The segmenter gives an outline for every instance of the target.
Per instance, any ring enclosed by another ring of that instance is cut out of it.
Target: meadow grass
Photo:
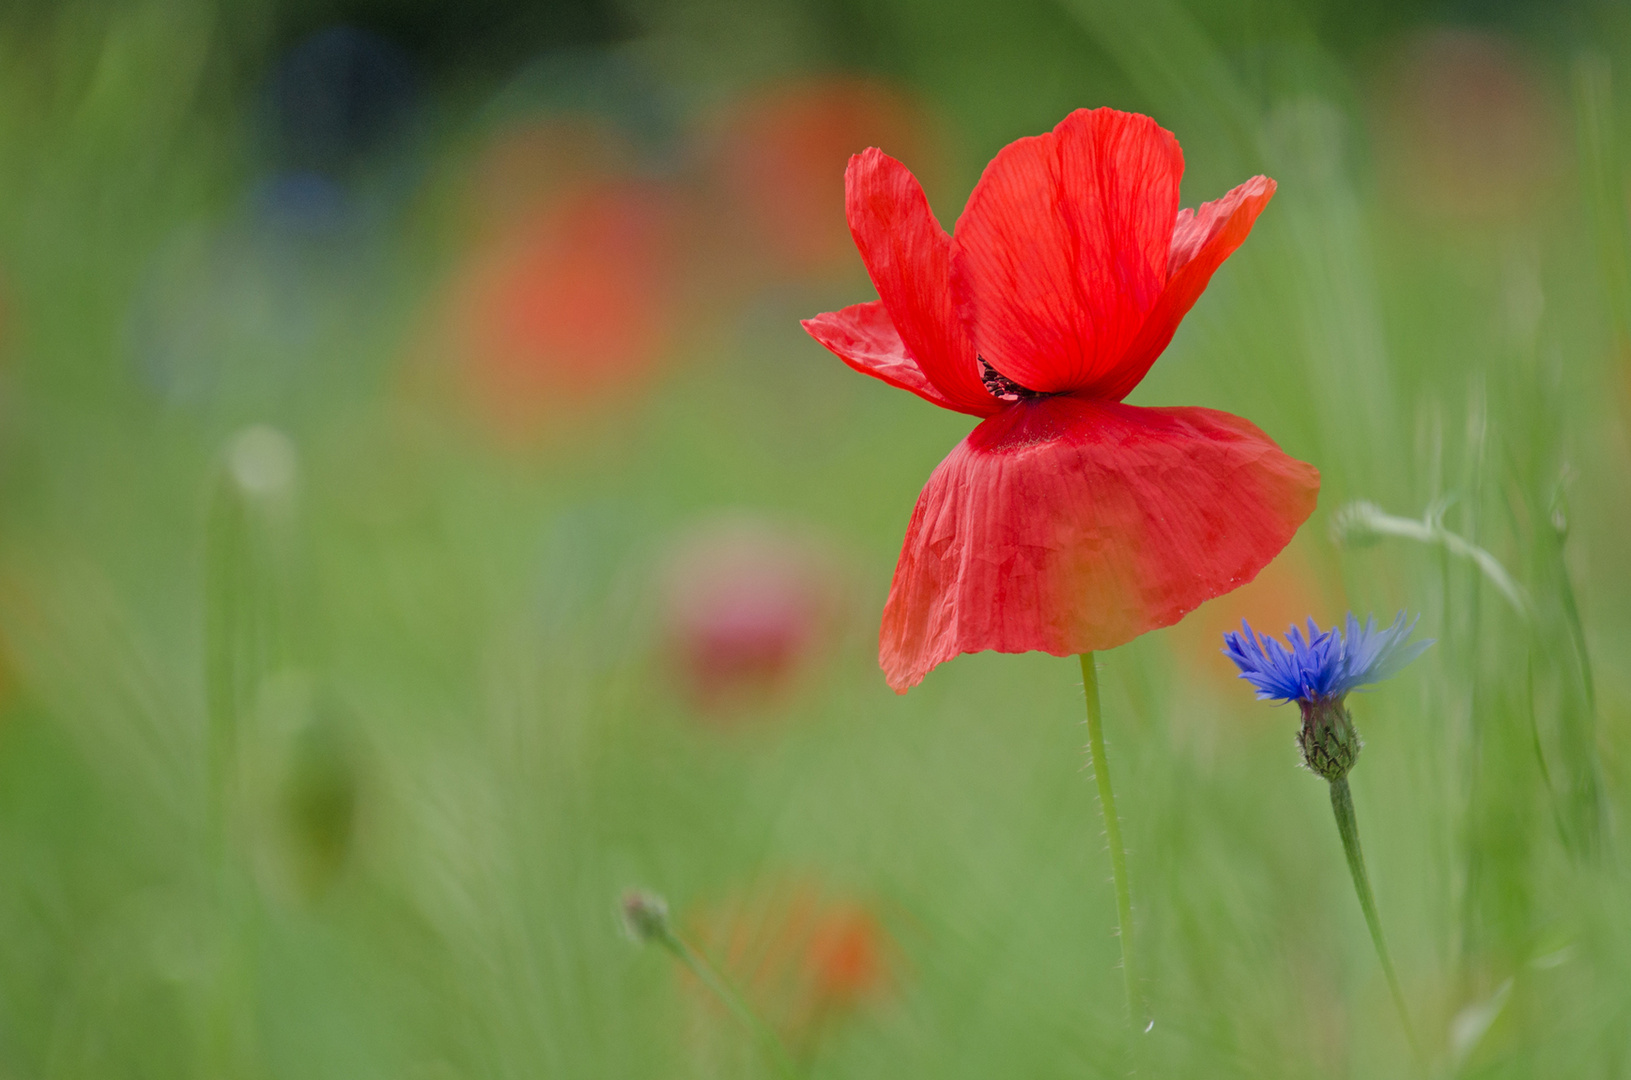
[[[480,81],[444,88],[410,148],[414,182],[383,166],[348,181],[387,209],[346,260],[239,245],[256,163],[247,102],[270,47],[255,23],[206,4],[33,7],[0,18],[0,620],[5,662],[0,757],[0,1077],[660,1077],[773,1075],[752,1039],[715,1017],[665,952],[635,948],[618,930],[617,898],[632,885],[662,892],[680,926],[760,882],[805,878],[867,901],[888,936],[886,985],[811,1041],[799,1064],[815,1077],[1121,1076],[1124,1004],[1108,858],[1083,753],[1080,670],[1040,655],[962,657],[898,698],[875,667],[873,630],[912,500],[967,423],[845,369],[800,332],[796,319],[871,295],[861,273],[767,285],[701,318],[654,376],[555,439],[494,438],[423,345],[456,244],[453,179],[483,122]],[[1319,8],[1238,19],[1221,8],[1064,1],[1017,10],[896,0],[862,16],[845,5],[680,5],[644,13],[646,33],[615,48],[671,78],[686,109],[786,73],[855,66],[913,87],[945,130],[946,164],[929,192],[946,224],[992,151],[1084,104],[1146,109],[1177,132],[1188,154],[1187,204],[1265,170],[1281,190],[1132,400],[1217,407],[1247,416],[1324,474],[1320,509],[1295,543],[1312,616],[1412,610],[1437,645],[1402,676],[1350,701],[1366,749],[1351,779],[1379,914],[1434,1077],[1598,1077],[1631,1074],[1631,900],[1618,835],[1631,759],[1628,386],[1629,237],[1623,164],[1631,38],[1611,13],[1550,36],[1507,27],[1547,106],[1553,158],[1514,204],[1466,217],[1423,209],[1391,159],[1381,53],[1418,29],[1403,12],[1351,27]],[[1141,989],[1155,1022],[1141,1048],[1144,1075],[1225,1078],[1416,1076],[1332,830],[1324,783],[1296,767],[1294,712],[1259,705],[1183,625],[1098,656],[1108,746],[1133,880]],[[744,507],[820,539],[843,570],[845,603],[829,654],[795,692],[719,726],[684,701],[663,661],[659,579],[665,551],[693,520]],[[1436,524],[1496,559],[1528,599],[1520,608],[1453,546],[1388,535],[1362,546],[1331,539],[1335,511],[1357,500]]]

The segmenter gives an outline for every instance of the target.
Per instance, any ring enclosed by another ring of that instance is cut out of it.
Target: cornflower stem
[[[801,1073],[773,1028],[760,1017],[708,959],[671,928],[665,925],[654,934],[655,940],[684,964],[758,1040],[780,1076],[787,1080],[799,1080]]]
[[[1125,850],[1108,765],[1103,734],[1102,713],[1094,653],[1084,653],[1079,656],[1083,676],[1087,723],[1089,763],[1094,774],[1110,857],[1117,904],[1118,929],[1130,1032],[1135,1039],[1144,1027],[1144,1011],[1141,1004],[1133,928],[1131,895]]]
[[[1419,1064],[1422,1060],[1421,1049],[1414,1032],[1397,976],[1386,945],[1364,861],[1352,797],[1348,781],[1344,777],[1330,782],[1331,802],[1357,896],[1412,1054]]]

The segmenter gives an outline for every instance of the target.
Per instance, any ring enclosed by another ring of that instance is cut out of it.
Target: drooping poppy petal
[[[954,310],[950,285],[951,239],[934,217],[919,182],[905,166],[874,148],[853,157],[846,172],[846,211],[852,233],[871,278],[906,348],[926,377],[957,410],[976,415],[993,415],[1000,406],[982,384],[973,343]]]
[[[1154,628],[1169,625],[1204,601],[1249,581],[1283,548],[1317,503],[1318,470],[1286,455],[1253,424],[1232,415],[1202,408],[1141,408],[1072,395],[1022,401],[978,426],[934,471],[912,516],[884,615],[879,656],[890,685],[902,693],[937,664],[964,652],[1041,650],[1060,656],[1111,648]]]
[[[980,355],[1006,377],[1037,392],[1092,391],[1117,369],[1165,289],[1183,162],[1177,140],[1148,117],[1106,109],[1075,111],[1048,134],[1018,140],[1002,150],[987,167],[956,226],[952,257],[953,297]]]
[[[1160,298],[1111,379],[1104,383],[1099,391],[1109,399],[1120,400],[1138,384],[1170,342],[1180,322],[1205,289],[1217,267],[1246,239],[1257,217],[1276,191],[1275,181],[1259,175],[1195,211],[1181,209],[1174,228],[1169,263],[1170,276]]]
[[[801,325],[820,343],[854,369],[911,392],[943,408],[984,416],[992,413],[1001,406],[987,394],[991,407],[987,412],[973,412],[950,399],[931,382],[908,351],[882,301],[872,301],[802,320]]]

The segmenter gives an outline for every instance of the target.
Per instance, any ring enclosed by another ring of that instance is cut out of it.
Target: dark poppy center
[[[984,357],[977,357],[980,368],[982,382],[987,391],[1000,401],[1009,403],[1046,397],[1050,395],[1026,387],[997,371]]]

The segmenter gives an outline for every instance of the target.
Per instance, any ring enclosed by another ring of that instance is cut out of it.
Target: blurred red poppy
[[[575,184],[542,208],[513,220],[509,232],[481,245],[460,272],[454,290],[454,338],[474,388],[490,414],[504,426],[524,428],[547,414],[570,412],[589,398],[633,384],[648,375],[669,344],[677,290],[677,213],[672,195],[655,185],[625,180],[604,180]]]
[[[917,180],[904,165],[873,148],[853,158],[846,176],[848,222],[881,299],[804,321],[809,333],[854,368],[982,421],[932,474],[912,516],[884,614],[879,657],[891,686],[902,693],[942,661],[972,651],[1082,653],[1116,646],[1250,580],[1288,541],[1316,505],[1318,472],[1284,454],[1264,433],[1242,418],[1203,408],[1139,408],[1121,403],[1159,356],[1221,262],[1240,245],[1275,189],[1272,179],[1256,177],[1196,211],[1177,208],[1183,158],[1175,137],[1147,117],[1102,108],[1073,112],[1050,133],[1011,143],[987,166],[950,238],[935,220]]]
[[[753,517],[719,519],[699,527],[678,546],[664,573],[664,630],[670,663],[690,703],[711,719],[733,719],[746,707],[769,704],[783,697],[817,658],[836,629],[841,597],[830,562],[807,540]]]
[[[783,272],[815,273],[843,266],[850,240],[837,209],[842,193],[842,166],[859,147],[883,144],[924,152],[924,125],[910,101],[881,83],[835,77],[760,92],[727,118],[718,154],[718,184],[730,202],[730,211],[753,236],[755,249]]]
[[[1530,217],[1541,187],[1558,175],[1565,156],[1558,134],[1566,123],[1547,96],[1518,43],[1494,35],[1465,29],[1436,29],[1410,39],[1388,67],[1378,139],[1383,175],[1400,196],[1417,208],[1440,218],[1475,222],[1502,215]]]

